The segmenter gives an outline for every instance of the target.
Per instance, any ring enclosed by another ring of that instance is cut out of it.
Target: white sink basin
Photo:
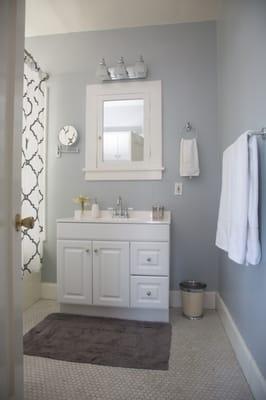
[[[129,218],[119,217],[112,217],[112,210],[100,210],[100,218],[93,218],[90,210],[87,210],[82,213],[80,210],[75,210],[74,214],[74,218],[61,219],[57,222],[65,222],[63,221],[72,222],[81,222],[104,223],[122,223],[126,224],[137,223],[162,224],[170,224],[171,218],[171,214],[168,210],[164,212],[164,219],[160,220],[153,220],[151,211],[129,211]]]

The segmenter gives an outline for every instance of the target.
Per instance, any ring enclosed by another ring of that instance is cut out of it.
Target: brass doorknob
[[[19,214],[17,214],[15,218],[15,225],[16,231],[19,231],[22,226],[28,229],[32,229],[34,226],[34,218],[32,217],[28,217],[21,219],[21,215]]]

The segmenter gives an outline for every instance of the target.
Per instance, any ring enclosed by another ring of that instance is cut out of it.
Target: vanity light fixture
[[[96,75],[97,79],[104,82],[105,81],[129,80],[134,79],[134,80],[139,79],[146,79],[148,71],[147,66],[144,62],[144,60],[141,55],[134,65],[127,66],[124,61],[124,57],[120,57],[120,58],[115,66],[107,67],[104,57],[101,61],[96,71]]]
[[[110,80],[110,74],[108,70],[106,65],[105,60],[103,57],[96,71],[96,75],[97,79],[104,81],[105,80]]]
[[[111,68],[110,72],[111,76],[111,79],[122,80],[122,79],[126,79],[128,78],[128,74],[124,61],[123,57],[120,57],[120,58],[117,63],[116,67],[112,68]]]

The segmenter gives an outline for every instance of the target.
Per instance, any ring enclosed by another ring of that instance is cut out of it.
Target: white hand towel
[[[255,265],[259,263],[261,258],[261,251],[259,237],[258,210],[259,185],[258,182],[258,149],[257,138],[254,134],[249,140],[249,198],[248,221],[247,246],[246,263],[248,264]]]
[[[195,138],[191,139],[183,139],[182,137],[180,144],[180,176],[186,176],[190,177],[195,176],[199,176],[200,172],[199,165],[197,142]]]
[[[228,252],[228,257],[239,264],[257,264],[260,259],[260,248],[258,228],[258,165],[257,142],[256,137],[252,138],[249,145],[248,132],[245,132],[228,148],[224,151],[223,160],[222,187],[216,237],[216,245],[222,249]]]

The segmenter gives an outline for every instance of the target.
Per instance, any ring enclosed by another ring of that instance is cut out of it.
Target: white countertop
[[[127,218],[120,217],[116,218],[112,218],[112,211],[108,210],[101,210],[99,218],[93,218],[90,210],[87,210],[82,213],[80,210],[75,210],[74,217],[66,218],[61,218],[57,219],[57,222],[62,223],[98,223],[129,224],[171,224],[171,215],[170,211],[164,211],[164,218],[160,220],[152,220],[152,211],[129,211],[129,217]]]

